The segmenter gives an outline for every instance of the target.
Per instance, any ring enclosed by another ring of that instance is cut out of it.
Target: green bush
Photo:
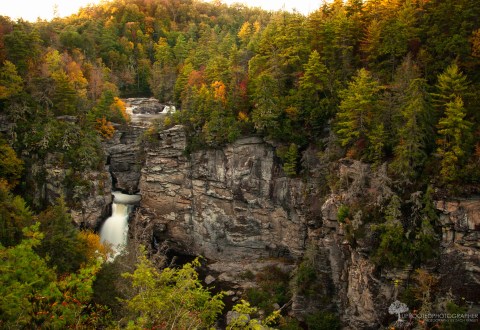
[[[337,213],[337,218],[340,223],[344,223],[346,218],[348,218],[350,214],[350,210],[348,206],[346,205],[341,205],[338,210]]]

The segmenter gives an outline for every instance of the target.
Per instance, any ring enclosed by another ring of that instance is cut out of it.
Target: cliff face
[[[61,163],[62,156],[59,154],[50,153],[43,159],[36,159],[28,175],[28,179],[30,183],[33,202],[38,205],[45,204],[54,205],[57,199],[63,196],[69,203],[73,220],[79,227],[96,228],[104,218],[108,215],[110,206],[112,202],[112,182],[107,166],[103,170],[89,171],[73,176]]]
[[[146,149],[146,160],[140,181],[140,190],[143,197],[140,209],[140,216],[143,220],[137,225],[150,228],[143,232],[156,235],[155,239],[160,240],[167,238],[179,244],[184,251],[214,260],[233,261],[244,259],[252,260],[269,257],[286,257],[296,259],[300,257],[304,248],[307,235],[305,219],[303,215],[303,198],[304,184],[297,180],[291,180],[274,175],[280,170],[275,165],[273,148],[256,137],[242,139],[224,149],[195,152],[188,159],[184,154],[186,140],[183,130],[179,125],[169,130],[160,133],[158,146]]]
[[[300,261],[308,245],[313,245],[317,251],[315,269],[318,274],[318,291],[313,295],[296,294],[293,299],[292,308],[293,315],[300,318],[320,307],[339,309],[346,324],[350,324],[352,328],[374,327],[381,323],[393,296],[393,288],[390,283],[379,280],[373,274],[374,266],[368,259],[367,254],[352,248],[346,241],[344,232],[336,218],[339,201],[363,192],[366,172],[365,165],[358,163],[343,165],[339,169],[352,188],[346,195],[333,195],[322,203],[320,198],[315,174],[304,180],[287,178],[276,161],[273,147],[257,137],[243,138],[222,149],[193,152],[188,159],[184,153],[186,139],[183,129],[179,126],[159,133],[157,145],[146,148],[139,189],[142,195],[141,205],[133,225],[133,233],[143,242],[169,241],[171,247],[180,252],[204,256],[212,262],[209,267],[220,279],[241,287],[252,285],[241,279],[241,274],[248,269],[254,273],[273,264],[291,271],[293,263]],[[378,197],[388,192],[370,187],[370,193]],[[333,301],[329,306],[319,306],[319,302],[326,299]],[[375,180],[381,182],[380,178],[374,178],[375,188],[380,186]]]
[[[436,201],[436,207],[441,213],[439,218],[442,229],[442,253],[439,266],[439,271],[442,275],[441,280],[442,287],[450,288],[458,295],[469,301],[478,303],[478,297],[480,297],[480,198],[476,197],[471,199],[464,199],[445,201]]]
[[[132,194],[138,192],[138,188],[143,162],[143,149],[141,139],[145,127],[130,125],[118,128],[111,140],[104,141],[104,148],[107,158],[107,162],[108,170],[111,174],[113,190],[118,190]]]
[[[341,204],[361,199],[380,205],[390,198],[392,193],[385,167],[374,170],[359,161],[343,160],[333,169],[339,178],[334,190],[325,199],[320,192],[322,188],[318,174],[320,165],[311,167],[311,173],[303,179],[286,177],[277,162],[273,147],[258,137],[243,138],[221,149],[197,151],[187,157],[184,152],[186,144],[185,133],[179,125],[159,133],[157,143],[145,147],[144,158],[139,184],[142,201],[132,225],[132,235],[147,245],[166,241],[170,248],[182,253],[205,256],[210,261],[209,272],[239,289],[253,285],[240,276],[247,270],[257,273],[267,266],[276,265],[289,272],[300,261],[308,246],[316,248],[315,263],[318,284],[316,294],[295,293],[292,303],[292,315],[301,318],[318,308],[337,310],[347,328],[378,328],[389,317],[388,307],[397,297],[399,289],[392,284],[397,280],[407,282],[413,273],[411,268],[378,272],[370,259],[372,231],[367,223],[365,227],[366,234],[356,239],[355,246],[351,244],[347,230],[336,218]],[[474,301],[480,286],[479,276],[478,219],[480,200],[461,201],[437,202],[436,206],[441,213],[441,226],[444,233],[439,261],[431,270],[441,278],[440,287],[445,292],[452,288],[454,294]],[[303,160],[308,162],[314,152],[308,151]],[[362,226],[361,220],[355,225]],[[329,300],[327,304],[318,302]]]

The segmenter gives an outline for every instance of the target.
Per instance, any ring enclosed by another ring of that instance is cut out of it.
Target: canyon
[[[373,230],[359,218],[357,226],[363,226],[366,234],[351,242],[346,226],[337,217],[341,205],[363,198],[373,205],[380,205],[392,195],[385,167],[374,168],[359,161],[344,158],[328,168],[315,148],[306,149],[302,155],[304,172],[293,178],[286,176],[275,152],[275,145],[259,136],[244,137],[221,148],[202,150],[186,153],[187,137],[182,125],[155,132],[147,141],[142,137],[146,129],[145,125],[134,124],[118,128],[115,136],[104,144],[107,161],[104,171],[88,173],[92,188],[71,214],[79,226],[98,228],[109,213],[112,191],[141,194],[141,201],[131,217],[129,237],[152,249],[161,242],[174,254],[205,257],[208,284],[229,288],[230,298],[237,301],[248,288],[256,287],[254,277],[272,265],[289,274],[295,271],[309,249],[314,251],[311,257],[316,274],[315,293],[294,292],[288,307],[290,315],[302,320],[307,315],[319,310],[328,310],[338,314],[346,329],[376,329],[389,323],[388,308],[410,280],[415,270],[408,266],[402,269],[379,269],[370,258]],[[438,292],[449,292],[470,302],[474,309],[480,294],[480,197],[467,199],[437,200],[435,205],[439,218],[437,229],[440,243],[438,258],[424,267],[439,278]],[[52,201],[59,193],[62,169],[47,167],[47,181],[44,192]],[[404,287],[393,284],[399,281]]]

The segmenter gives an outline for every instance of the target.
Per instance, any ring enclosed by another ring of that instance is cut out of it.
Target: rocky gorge
[[[148,143],[142,137],[146,129],[145,125],[132,124],[118,129],[113,138],[104,144],[107,161],[104,171],[89,173],[90,190],[71,213],[78,225],[97,229],[108,214],[112,191],[141,194],[142,199],[130,221],[130,237],[152,249],[160,242],[176,254],[202,256],[206,259],[207,284],[229,289],[229,299],[237,300],[250,288],[257,286],[255,279],[267,269],[275,267],[286,274],[296,274],[306,258],[315,273],[308,290],[293,290],[293,295],[285,307],[294,318],[301,319],[322,309],[338,315],[345,329],[378,329],[392,321],[388,308],[407,289],[415,272],[412,267],[397,269],[379,268],[370,257],[374,231],[361,215],[352,217],[353,225],[364,230],[353,239],[347,225],[337,218],[342,205],[362,199],[373,205],[380,205],[392,195],[385,167],[374,169],[360,161],[343,159],[327,169],[315,148],[307,149],[302,156],[306,173],[294,178],[286,176],[275,152],[275,145],[258,136],[244,137],[221,148],[201,150],[186,154],[187,137],[182,125],[158,131]],[[435,205],[439,218],[436,230],[440,244],[438,257],[424,267],[438,278],[437,292],[450,293],[469,302],[472,309],[478,308],[480,293],[480,249],[479,240],[480,218],[480,197],[467,199],[437,200]],[[48,166],[44,194],[51,199],[61,194],[62,169]]]
[[[275,153],[275,147],[258,136],[244,137],[220,149],[201,150],[186,155],[187,136],[180,125],[156,133],[155,143],[141,144],[138,139],[139,132],[131,129],[121,133],[121,138],[110,146],[110,170],[115,188],[128,192],[139,192],[143,197],[131,224],[130,236],[150,247],[153,242],[165,242],[172,251],[188,255],[201,255],[208,260],[209,283],[227,285],[238,297],[248,288],[256,285],[252,278],[246,278],[245,274],[259,274],[268,267],[275,266],[288,274],[295,270],[309,249],[313,250],[312,263],[316,273],[313,293],[295,292],[289,304],[290,314],[300,319],[322,308],[338,313],[345,328],[350,329],[379,328],[389,322],[388,307],[407,286],[415,272],[412,268],[379,270],[369,256],[373,230],[365,224],[367,234],[351,242],[346,225],[338,220],[338,211],[342,204],[366,197],[372,204],[379,204],[390,197],[391,191],[384,168],[373,170],[369,165],[344,158],[332,170],[339,180],[325,196],[325,171],[314,150],[306,150],[302,159],[309,164],[309,172],[298,179],[286,176]],[[475,306],[480,295],[479,198],[460,200],[437,200],[435,204],[439,219],[437,233],[441,233],[439,254],[435,261],[425,267],[439,278],[438,292],[449,292],[470,302]],[[394,284],[397,280],[403,283],[400,287]]]

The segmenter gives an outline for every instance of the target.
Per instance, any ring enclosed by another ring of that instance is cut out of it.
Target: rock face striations
[[[272,257],[300,258],[304,249],[307,229],[304,221],[302,199],[303,184],[296,181],[293,185],[287,183],[288,179],[274,175],[281,170],[275,165],[273,148],[256,137],[244,138],[222,149],[193,152],[188,159],[185,154],[186,138],[182,127],[176,126],[159,134],[157,146],[145,149],[145,161],[139,187],[143,196],[137,225],[145,228],[141,232],[148,236],[153,234],[158,241],[167,239],[179,244],[182,251],[216,260],[228,261],[251,260]],[[142,236],[143,241],[151,238]]]
[[[119,190],[130,194],[137,193],[143,162],[143,149],[141,137],[145,128],[137,126],[130,125],[126,127],[123,127],[116,131],[112,139],[105,142],[104,146],[107,157],[107,165],[112,178],[112,182],[113,190]]]

